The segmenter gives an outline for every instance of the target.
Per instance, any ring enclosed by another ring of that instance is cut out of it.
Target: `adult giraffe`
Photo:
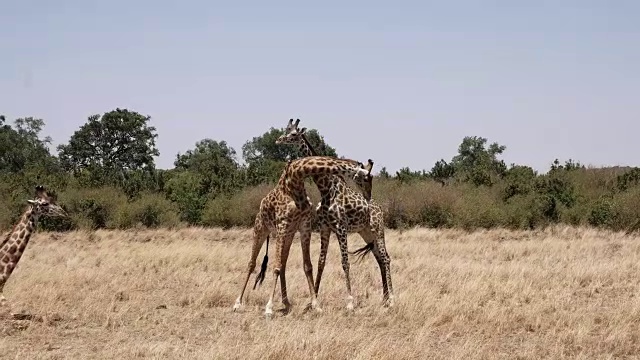
[[[309,288],[312,308],[319,310],[313,280],[313,274],[310,256],[310,239],[314,217],[312,205],[307,195],[304,185],[304,179],[310,176],[329,173],[344,175],[353,175],[353,179],[359,184],[365,181],[369,174],[360,162],[347,159],[339,159],[322,156],[313,156],[290,161],[286,166],[275,188],[261,200],[259,211],[254,221],[252,252],[248,266],[247,273],[241,292],[234,306],[234,311],[241,307],[243,295],[250,276],[255,268],[257,256],[262,245],[272,231],[276,231],[276,252],[274,268],[275,281],[270,298],[265,308],[265,315],[272,315],[273,299],[278,279],[280,279],[282,301],[285,306],[285,311],[289,311],[290,305],[286,290],[286,263],[295,232],[299,232],[303,256],[304,270]],[[257,276],[260,281],[264,277],[265,261],[262,272]]]
[[[390,268],[390,257],[386,249],[385,241],[383,211],[381,207],[371,199],[372,178],[371,171],[373,163],[370,159],[367,168],[369,172],[365,183],[359,187],[365,191],[358,192],[349,187],[343,177],[339,175],[316,175],[312,177],[321,194],[321,200],[316,209],[316,220],[320,231],[321,245],[314,291],[318,293],[327,253],[331,232],[335,233],[339,243],[343,270],[345,274],[345,278],[347,293],[347,310],[353,310],[354,306],[349,273],[350,269],[347,246],[347,233],[359,233],[367,245],[351,253],[364,256],[372,251],[380,269],[383,289],[383,301],[385,305],[393,306],[394,300]],[[299,129],[299,118],[294,124],[291,118],[283,135],[276,140],[276,144],[295,144],[299,146],[304,156],[317,156],[316,152],[306,137],[306,128]]]

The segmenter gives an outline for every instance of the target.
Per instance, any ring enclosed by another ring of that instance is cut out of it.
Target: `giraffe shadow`
[[[44,318],[30,314],[22,312],[18,313],[11,312],[9,308],[0,310],[0,335],[4,336],[8,336],[16,334],[18,332],[26,330],[30,325],[33,321],[37,321],[42,322]]]
[[[40,322],[44,321],[44,317],[42,316],[23,311],[19,312],[13,312],[9,309],[5,309],[7,310],[0,311],[0,320],[28,321],[33,321]]]

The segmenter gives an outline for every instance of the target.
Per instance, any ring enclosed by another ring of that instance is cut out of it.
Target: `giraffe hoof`
[[[269,302],[265,308],[265,310],[264,314],[266,318],[271,318],[273,315],[273,311],[271,302]]]
[[[353,296],[349,295],[347,298],[347,305],[346,307],[347,311],[352,312],[354,309],[354,300]]]
[[[395,302],[393,297],[391,297],[386,303],[387,307],[394,307]]]
[[[239,310],[242,306],[242,298],[240,297],[239,296],[236,300],[234,305],[233,308],[234,311]]]

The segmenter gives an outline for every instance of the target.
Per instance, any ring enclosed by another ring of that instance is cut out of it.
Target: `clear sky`
[[[316,128],[341,155],[364,161],[369,157],[392,172],[406,165],[413,169],[429,169],[440,157],[450,161],[464,135],[482,136],[507,146],[503,159],[546,171],[554,158],[580,160],[583,164],[640,166],[640,1],[372,1],[208,1],[200,0],[168,1],[8,0],[0,3],[0,111],[10,119],[27,116],[42,117],[47,124],[44,134],[52,136],[55,144],[63,142],[91,115],[121,107],[149,115],[158,131],[159,168],[171,167],[177,153],[193,148],[195,142],[204,138],[227,141],[241,155],[241,144],[273,127],[284,127],[289,118],[300,118],[302,127]]]

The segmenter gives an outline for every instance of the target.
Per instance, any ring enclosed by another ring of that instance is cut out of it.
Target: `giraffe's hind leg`
[[[304,220],[300,229],[300,238],[304,270],[309,289],[310,297],[310,301],[309,306],[316,311],[321,311],[318,303],[317,296],[314,285],[313,274],[313,268],[311,260],[310,251],[311,233],[312,227],[311,218],[308,220]]]
[[[291,228],[291,223],[288,219],[283,219],[278,221],[276,227],[276,257],[274,263],[274,268],[273,272],[274,276],[274,281],[269,299],[265,307],[265,316],[270,317],[273,313],[273,301],[278,281],[280,279],[282,300],[286,308],[290,307],[287,295],[286,288],[285,268],[290,248],[293,238],[294,232]]]
[[[288,258],[290,251],[291,246],[293,242],[294,232],[293,232],[285,238],[284,245],[282,251],[282,257],[280,271],[280,278],[281,296],[284,307],[281,311],[285,314],[289,312],[291,307],[291,304],[288,298],[287,288],[286,281],[286,267]]]
[[[254,226],[253,235],[252,253],[248,264],[246,276],[239,296],[236,301],[233,308],[234,312],[238,310],[242,307],[242,302],[245,291],[250,277],[254,270],[255,270],[256,262],[259,252],[263,244],[268,237],[270,231],[268,227],[264,225],[261,221],[257,220]],[[265,251],[265,259],[268,254]]]
[[[358,255],[361,261],[369,252],[372,252],[379,266],[383,291],[383,303],[386,305],[393,306],[393,295],[390,272],[390,260],[385,248],[384,233],[380,236],[379,231],[374,233],[368,229],[358,232],[366,243],[365,246],[351,253],[351,254]]]
[[[394,305],[395,300],[395,296],[393,292],[393,289],[391,277],[390,263],[391,261],[389,253],[387,251],[385,241],[384,227],[380,226],[376,232],[376,240],[374,244],[374,255],[377,259],[379,258],[378,262],[381,267],[384,266],[384,271],[383,275],[387,281],[383,281],[384,285],[386,282],[386,288],[384,292],[384,298],[385,304],[391,307]]]

